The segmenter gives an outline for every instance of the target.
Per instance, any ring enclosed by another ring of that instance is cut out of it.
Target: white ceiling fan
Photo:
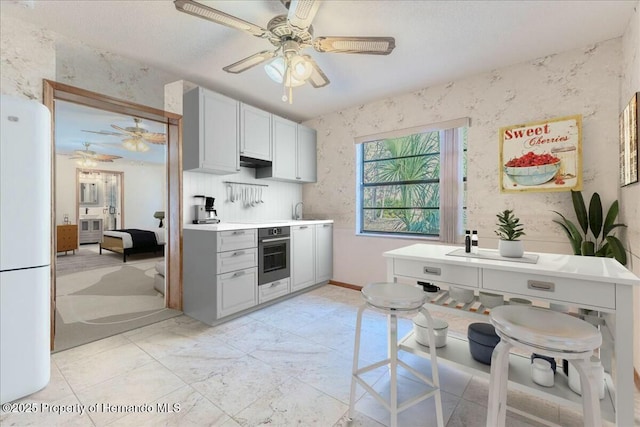
[[[261,51],[223,68],[227,72],[237,74],[268,61],[265,67],[267,74],[275,81],[283,84],[285,92],[282,100],[292,102],[292,88],[309,82],[313,87],[318,88],[328,85],[330,81],[310,55],[300,53],[304,48],[313,47],[317,52],[386,55],[390,54],[395,47],[395,39],[391,37],[313,37],[313,28],[311,24],[317,12],[321,2],[317,0],[280,0],[289,10],[287,15],[279,15],[270,20],[265,28],[191,0],[174,0],[175,7],[180,11],[223,25],[243,31],[254,36],[268,40],[277,49]]]
[[[123,128],[114,124],[110,126],[121,132],[82,130],[85,132],[94,133],[103,135],[123,137],[122,144],[124,148],[130,151],[145,152],[150,149],[147,143],[162,145],[166,144],[166,137],[164,133],[149,132],[140,126],[141,119],[133,117],[134,126]]]

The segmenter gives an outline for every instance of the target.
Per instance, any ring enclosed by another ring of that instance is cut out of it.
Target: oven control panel
[[[276,227],[264,228],[258,229],[258,238],[267,237],[282,236],[286,236],[290,235],[290,227],[286,226],[287,227]]]

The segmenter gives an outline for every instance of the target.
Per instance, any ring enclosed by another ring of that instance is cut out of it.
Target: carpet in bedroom
[[[81,245],[73,254],[71,250],[66,253],[58,253],[56,259],[56,276],[59,276],[102,267],[123,265],[127,265],[138,261],[142,261],[154,259],[158,261],[164,259],[164,255],[151,253],[134,254],[127,257],[127,263],[123,262],[122,254],[106,251],[99,255],[99,244],[92,244],[90,245]]]
[[[153,288],[156,258],[148,261],[141,261],[94,269],[86,271],[71,273],[57,277],[56,286],[56,331],[54,351],[60,351],[164,320],[181,314],[180,311],[165,308],[164,297]]]

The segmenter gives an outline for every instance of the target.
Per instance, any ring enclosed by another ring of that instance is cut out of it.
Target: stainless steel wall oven
[[[272,227],[258,229],[258,285],[261,285],[290,277],[290,227]]]

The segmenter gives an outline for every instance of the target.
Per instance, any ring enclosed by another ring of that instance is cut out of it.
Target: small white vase
[[[500,240],[498,250],[499,248],[499,254],[504,257],[519,258],[523,256],[524,250],[522,241],[516,240],[514,241]]]

